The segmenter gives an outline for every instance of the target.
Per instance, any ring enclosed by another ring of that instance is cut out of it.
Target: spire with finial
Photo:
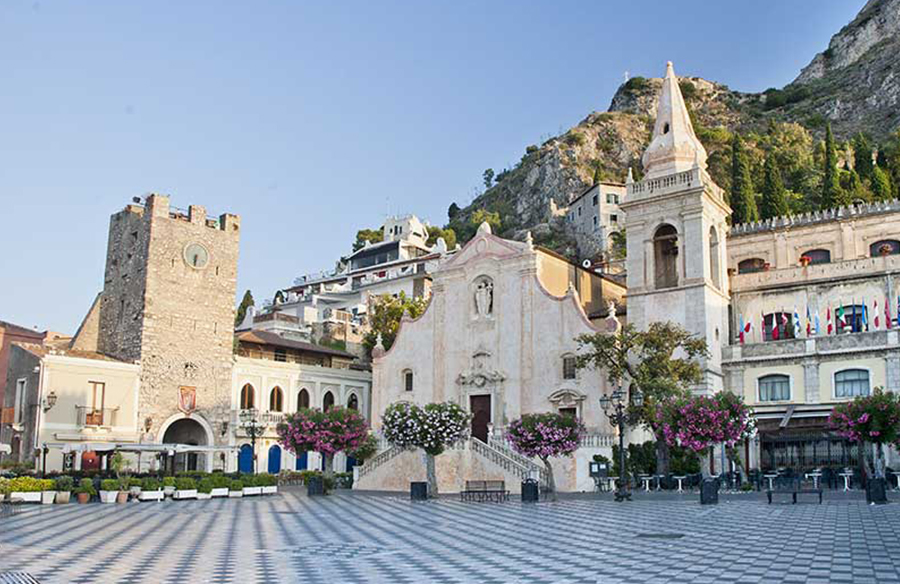
[[[701,142],[697,139],[671,62],[668,62],[666,74],[662,86],[657,109],[657,117],[650,144],[644,153],[642,160],[645,172],[645,178],[654,178],[689,170],[696,167],[706,168],[707,153]]]

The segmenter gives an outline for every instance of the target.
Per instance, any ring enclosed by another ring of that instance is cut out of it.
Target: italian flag
[[[841,304],[836,310],[835,315],[837,327],[838,332],[841,332],[846,325],[845,314],[844,308]]]

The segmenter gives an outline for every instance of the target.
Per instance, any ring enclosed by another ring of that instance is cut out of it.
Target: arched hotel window
[[[276,386],[270,391],[269,411],[276,412],[283,412],[283,393],[280,387]]]
[[[786,401],[791,399],[790,392],[790,379],[787,375],[777,374],[772,374],[758,378],[759,402],[774,401]]]
[[[900,241],[896,240],[880,240],[870,245],[870,256],[875,257],[883,255],[891,255],[900,254]]]
[[[403,372],[404,389],[408,392],[412,392],[414,388],[414,381],[413,372],[408,369]]]
[[[298,410],[303,409],[308,409],[310,405],[310,396],[308,391],[306,388],[302,388],[298,393],[297,406]]]
[[[347,404],[347,408],[351,410],[358,410],[359,408],[358,399],[355,393],[351,393],[348,399]]]
[[[564,355],[562,359],[563,375],[563,379],[568,380],[576,379],[576,375],[577,371],[576,366],[576,357],[573,355]]]
[[[781,312],[777,312],[764,315],[764,330],[763,328],[764,341],[782,340],[795,338],[795,331],[793,330],[792,315],[788,313]],[[773,323],[777,323],[777,335],[773,327]]]
[[[657,289],[674,287],[678,285],[677,264],[678,247],[677,232],[673,226],[665,224],[657,228],[654,238],[655,282]]]
[[[323,411],[326,412],[333,408],[335,400],[333,395],[331,391],[325,393],[323,400]]]
[[[716,288],[721,288],[721,280],[719,266],[719,244],[717,232],[715,227],[710,227],[709,240],[710,268],[711,278]]]
[[[815,249],[804,252],[804,253],[800,255],[810,258],[810,264],[819,264],[830,263],[831,259],[831,255],[829,250],[821,249]]]
[[[760,258],[749,258],[738,263],[738,273],[740,274],[762,272],[765,268],[765,261]]]
[[[254,397],[255,391],[252,385],[251,386],[249,383],[244,385],[241,391],[241,400],[240,398],[241,409],[250,409],[254,408],[255,401]]]
[[[847,397],[868,396],[870,393],[870,386],[869,371],[862,369],[846,369],[835,373],[835,397]]]

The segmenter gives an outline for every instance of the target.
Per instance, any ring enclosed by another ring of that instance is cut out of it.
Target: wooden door
[[[486,443],[488,434],[488,425],[491,420],[491,398],[488,394],[481,396],[470,396],[470,410],[473,415],[471,426],[471,435]]]

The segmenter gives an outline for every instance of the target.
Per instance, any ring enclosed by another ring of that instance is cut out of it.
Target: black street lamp
[[[258,410],[251,408],[240,411],[240,417],[242,426],[251,439],[253,466],[253,473],[256,474],[257,470],[257,460],[255,443],[257,438],[263,435],[265,427],[258,419]]]
[[[619,477],[614,501],[619,502],[626,500],[631,501],[631,494],[628,490],[627,486],[625,464],[624,437],[625,431],[631,420],[627,410],[629,403],[640,409],[643,403],[643,396],[637,388],[632,392],[629,400],[626,391],[618,385],[611,395],[604,395],[599,399],[601,407],[613,426],[618,428],[619,436]]]

